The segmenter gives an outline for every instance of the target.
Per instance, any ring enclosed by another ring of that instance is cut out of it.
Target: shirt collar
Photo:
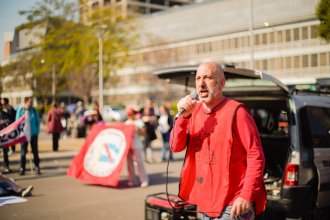
[[[210,114],[214,112],[215,112],[220,109],[224,106],[228,99],[227,97],[223,97],[218,104],[215,105],[211,110],[207,110],[204,108],[202,108],[204,113],[206,114]]]

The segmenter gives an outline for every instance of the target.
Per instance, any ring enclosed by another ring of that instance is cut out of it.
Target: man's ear
[[[220,81],[221,88],[223,89],[225,85],[226,80],[224,79],[226,78],[221,78]]]

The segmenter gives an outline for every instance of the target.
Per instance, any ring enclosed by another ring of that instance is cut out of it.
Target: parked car
[[[117,106],[104,105],[103,108],[102,114],[103,120],[108,121],[115,121],[119,122],[121,121],[125,121],[127,118],[126,112],[124,108]]]
[[[272,76],[257,70],[251,70],[236,68],[231,66],[224,68],[227,81],[224,91],[224,95],[243,103],[249,108],[259,130],[266,162],[264,173],[264,179],[267,191],[267,208],[263,218],[268,220],[291,219],[329,219],[330,197],[330,94],[310,91],[290,90],[281,82]],[[158,70],[154,73],[160,78],[168,79],[172,82],[194,87],[196,66],[187,66]]]

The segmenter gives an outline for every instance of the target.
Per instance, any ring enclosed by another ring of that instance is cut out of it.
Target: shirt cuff
[[[189,117],[185,118],[181,116],[177,118],[178,119],[174,122],[180,126],[180,127],[185,126],[189,124],[189,120],[191,116],[191,114]]]
[[[243,198],[251,202],[255,201],[254,200],[254,192],[251,190],[242,190],[239,197]]]

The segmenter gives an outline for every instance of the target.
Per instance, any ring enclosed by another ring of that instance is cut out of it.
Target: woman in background
[[[47,127],[47,133],[51,133],[52,135],[52,143],[53,151],[58,151],[59,146],[59,142],[60,134],[64,129],[61,122],[62,114],[62,112],[58,107],[56,103],[57,102],[52,102],[51,108],[48,112],[47,119],[48,126]]]

